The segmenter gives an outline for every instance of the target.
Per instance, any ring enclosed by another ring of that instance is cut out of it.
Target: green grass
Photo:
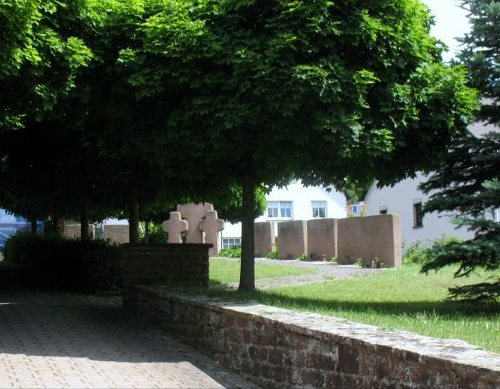
[[[439,338],[450,338],[461,339],[491,351],[500,352],[500,304],[482,304],[451,301],[447,299],[448,294],[447,287],[458,285],[476,283],[484,280],[484,273],[464,279],[453,279],[453,269],[444,269],[437,273],[426,275],[419,273],[419,266],[409,265],[397,270],[389,270],[369,276],[343,280],[331,281],[303,286],[267,289],[253,293],[222,290],[210,290],[209,294],[217,295],[233,299],[253,299],[265,304],[301,311],[306,311],[339,317],[358,322],[375,325],[387,329],[399,329]],[[227,268],[226,279],[234,279],[227,274],[231,271]]]
[[[215,285],[235,283],[239,282],[240,270],[240,261],[230,261],[222,259],[212,258],[210,260],[210,284]],[[256,263],[255,268],[255,279],[261,279],[281,277],[291,275],[297,275],[314,273],[315,271],[311,269],[307,269],[267,264]]]

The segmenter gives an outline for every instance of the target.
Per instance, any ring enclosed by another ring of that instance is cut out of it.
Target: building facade
[[[299,181],[294,181],[285,187],[281,188],[274,187],[270,193],[266,196],[267,204],[267,208],[263,215],[254,220],[257,222],[272,221],[275,229],[275,235],[277,235],[277,230],[276,226],[278,222],[293,220],[307,220],[319,218],[342,218],[346,217],[346,199],[344,195],[333,188],[313,187],[306,187]],[[237,247],[241,245],[241,223],[226,223],[224,230],[220,233],[221,244],[221,248]]]

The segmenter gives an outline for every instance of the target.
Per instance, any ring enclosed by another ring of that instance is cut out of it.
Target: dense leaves
[[[416,0],[375,1],[207,0],[125,0],[19,1],[0,0],[0,16],[8,19],[3,31],[7,42],[1,62],[0,122],[26,126],[24,135],[42,129],[49,139],[60,139],[65,153],[50,152],[49,162],[36,158],[14,164],[13,148],[6,150],[3,169],[7,178],[23,177],[26,170],[48,177],[46,182],[27,181],[47,200],[57,200],[57,209],[74,214],[77,209],[91,206],[105,214],[130,210],[131,231],[136,231],[138,205],[151,221],[170,204],[187,199],[227,204],[225,212],[230,219],[243,219],[242,264],[241,288],[254,289],[253,230],[254,215],[262,206],[260,188],[283,184],[296,177],[309,184],[365,184],[376,177],[383,184],[435,167],[450,141],[463,134],[476,105],[476,94],[467,87],[463,68],[441,64],[442,44],[429,35],[430,19],[428,9]],[[20,200],[14,209],[24,209],[28,197],[10,195]],[[20,178],[17,193],[23,193],[24,181]],[[64,181],[66,193],[60,191]]]
[[[470,12],[471,32],[465,36],[462,40],[465,46],[459,57],[460,61],[470,69],[470,78],[472,85],[480,90],[486,99],[483,103],[481,111],[481,118],[493,124],[500,123],[500,37],[500,2],[492,0],[468,0],[462,2],[462,7]]]
[[[24,118],[29,115],[40,117],[48,114],[54,107],[59,99],[75,87],[75,78],[79,70],[88,64],[93,55],[82,39],[73,33],[73,29],[85,15],[83,0],[72,0],[64,3],[56,0],[1,0],[0,5],[0,88],[0,131],[22,127]]]
[[[458,67],[450,68],[440,62],[441,45],[429,35],[430,21],[428,10],[418,1],[373,2],[369,1],[310,2],[277,0],[184,2],[164,0],[162,10],[139,25],[137,38],[142,44],[121,51],[119,63],[130,72],[129,82],[136,87],[137,97],[163,101],[167,117],[161,143],[180,142],[191,153],[185,167],[191,177],[212,176],[222,187],[236,183],[243,187],[243,259],[241,287],[253,289],[253,189],[259,184],[271,185],[286,181],[293,175],[308,183],[343,184],[346,176],[365,183],[376,178],[385,184],[433,167],[446,150],[446,144],[464,132],[476,103],[476,95],[465,86],[464,70]]]

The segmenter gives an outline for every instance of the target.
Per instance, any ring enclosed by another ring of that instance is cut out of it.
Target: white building
[[[435,213],[423,215],[422,210],[428,196],[426,196],[418,189],[418,185],[426,180],[426,176],[418,172],[416,179],[408,179],[401,181],[392,187],[377,188],[376,184],[372,184],[365,198],[367,215],[388,214],[399,214],[400,216],[402,239],[405,245],[418,241],[430,241],[439,238],[444,234],[451,235],[464,239],[468,239],[472,237],[472,233],[463,228],[456,230],[456,225],[451,222],[454,215],[450,214],[445,215]]]
[[[305,187],[300,181],[296,181],[283,188],[274,187],[270,193],[266,196],[267,204],[267,208],[266,212],[254,221],[259,222],[270,221],[274,223],[276,232],[276,223],[281,221],[298,220],[307,220],[317,218],[342,218],[346,217],[346,199],[344,195],[333,188],[328,189],[320,187]],[[225,222],[225,228],[221,233],[221,248],[226,248],[241,245],[241,223],[231,224]]]
[[[400,214],[402,239],[405,244],[409,244],[417,241],[428,241],[438,239],[444,234],[455,236],[464,239],[469,239],[473,237],[473,233],[464,228],[456,229],[456,225],[452,223],[452,219],[457,214],[440,214],[434,213],[423,215],[422,208],[428,197],[418,190],[418,185],[422,182],[426,181],[427,177],[419,172],[416,178],[403,180],[392,187],[377,188],[375,183],[371,186],[365,198],[367,209],[367,215],[387,214]],[[490,131],[499,131],[500,128],[480,123],[476,123],[470,126],[470,131],[477,136]],[[493,217],[498,217],[498,213]]]

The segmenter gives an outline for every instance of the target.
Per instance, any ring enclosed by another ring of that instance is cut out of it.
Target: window
[[[269,218],[283,218],[292,219],[292,201],[268,201],[268,210],[267,214]]]
[[[274,201],[270,201],[267,203],[268,209],[268,217],[271,218],[276,218],[278,217],[279,203],[280,202]]]
[[[413,204],[414,224],[414,228],[423,227],[423,208],[421,200],[420,202],[416,202]]]
[[[241,238],[223,238],[222,241],[222,248],[225,249],[236,247],[240,247],[241,245]]]
[[[351,204],[346,206],[346,212],[348,217],[362,216],[366,215],[366,204],[363,202],[361,202],[357,204]]]
[[[383,206],[379,208],[379,213],[380,215],[384,215],[388,213],[388,208],[387,206]]]
[[[312,201],[312,217],[315,218],[325,218],[326,216],[326,201]]]
[[[292,202],[287,201],[284,201],[280,202],[280,217],[283,218],[291,218],[292,216]]]

